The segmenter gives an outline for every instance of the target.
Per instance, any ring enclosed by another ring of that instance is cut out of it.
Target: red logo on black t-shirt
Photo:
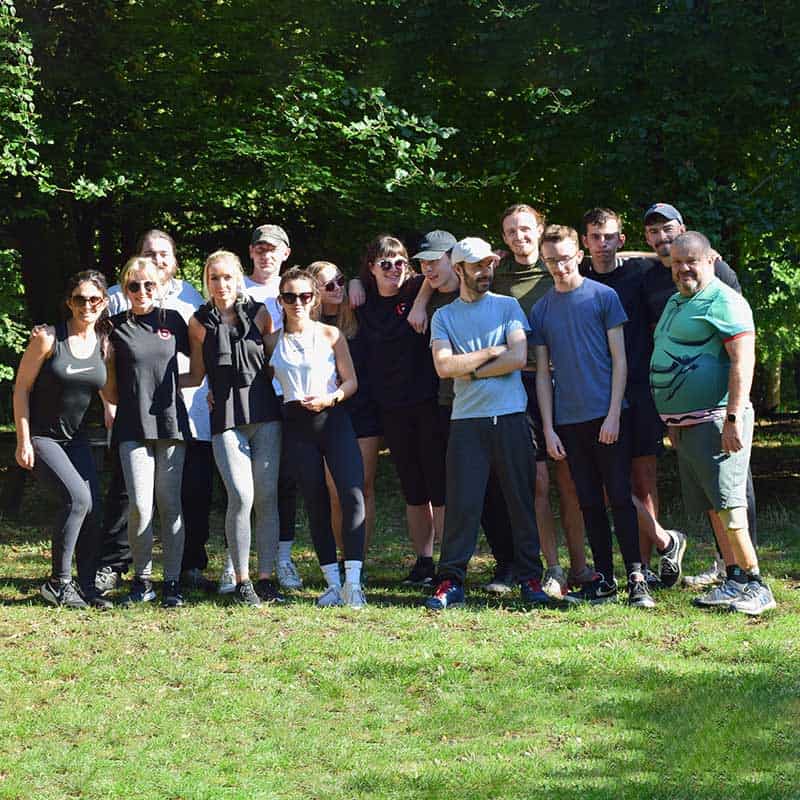
[[[395,307],[395,313],[400,317],[404,317],[409,307],[408,303],[404,302],[399,302]]]
[[[172,334],[170,330],[163,328],[159,328],[157,331],[157,335],[161,338],[167,340],[171,338]]]

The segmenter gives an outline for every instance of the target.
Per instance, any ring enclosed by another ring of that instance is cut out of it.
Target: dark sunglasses
[[[306,305],[312,302],[314,298],[314,292],[302,292],[298,293],[292,292],[281,292],[280,296],[284,303],[288,305],[294,305],[299,298],[301,305]]]
[[[89,297],[75,294],[77,295],[72,295],[70,299],[72,303],[79,307],[85,307],[87,306],[93,309],[97,308],[102,303],[104,298],[101,296],[93,296]]]
[[[147,293],[151,293],[155,291],[157,287],[156,281],[146,281],[142,282],[133,280],[135,281],[130,281],[127,285],[127,290],[131,293],[135,294],[139,292],[142,286]]]
[[[389,259],[383,259],[377,262],[378,266],[385,272],[386,272],[393,268],[402,269],[406,267],[408,263],[407,259],[400,257],[393,260]]]
[[[344,286],[346,281],[345,277],[343,275],[339,274],[336,278],[324,284],[322,288],[329,292],[335,291],[336,287],[340,288]]]

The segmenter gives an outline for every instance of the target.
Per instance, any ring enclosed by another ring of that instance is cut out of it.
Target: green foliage
[[[12,380],[17,359],[14,357],[23,351],[28,340],[29,328],[24,302],[24,294],[19,267],[18,254],[11,250],[0,250],[0,284],[3,288],[0,298],[0,383]]]

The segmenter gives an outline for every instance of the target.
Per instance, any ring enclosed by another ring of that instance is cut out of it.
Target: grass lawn
[[[431,616],[420,607],[420,594],[396,585],[410,561],[401,506],[390,464],[384,457],[379,478],[379,533],[370,555],[369,607],[361,612],[314,607],[322,583],[305,530],[300,534],[298,560],[309,587],[280,608],[243,609],[197,595],[177,613],[151,607],[100,614],[50,609],[37,596],[48,569],[47,524],[54,506],[34,483],[26,489],[19,519],[0,521],[0,798],[536,798],[800,798],[800,512],[796,511],[800,465],[800,427],[797,422],[761,427],[753,460],[759,507],[762,564],[780,607],[759,619],[695,611],[686,588],[659,593],[654,613],[614,606],[572,610],[528,610],[514,601],[494,600],[476,588],[492,569],[483,541],[469,578],[472,589],[468,608]],[[662,460],[664,522],[689,530],[688,572],[707,565],[713,551],[706,527],[681,517],[672,454]],[[214,511],[213,570],[220,568],[221,499]],[[0,463],[7,464],[12,451],[4,445]]]

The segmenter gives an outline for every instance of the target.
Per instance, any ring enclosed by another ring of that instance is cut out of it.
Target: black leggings
[[[89,592],[93,589],[100,551],[100,529],[96,522],[96,514],[92,511],[98,507],[98,486],[95,466],[88,441],[84,435],[78,435],[70,441],[62,444],[48,437],[32,436],[32,443],[35,453],[34,474],[57,491],[62,503],[62,508],[56,520],[52,535],[52,577],[65,582],[72,578],[71,564],[74,552],[76,556],[79,582],[82,590]]]
[[[338,406],[316,413],[310,412],[295,402],[284,405],[284,418],[282,464],[286,464],[288,476],[295,480],[304,499],[309,520],[312,540],[320,565],[327,565],[337,562],[336,545],[331,527],[330,499],[325,479],[325,461],[336,485],[342,510],[342,531],[345,560],[363,560],[365,533],[365,508],[363,492],[363,464],[361,455],[348,413]]]

